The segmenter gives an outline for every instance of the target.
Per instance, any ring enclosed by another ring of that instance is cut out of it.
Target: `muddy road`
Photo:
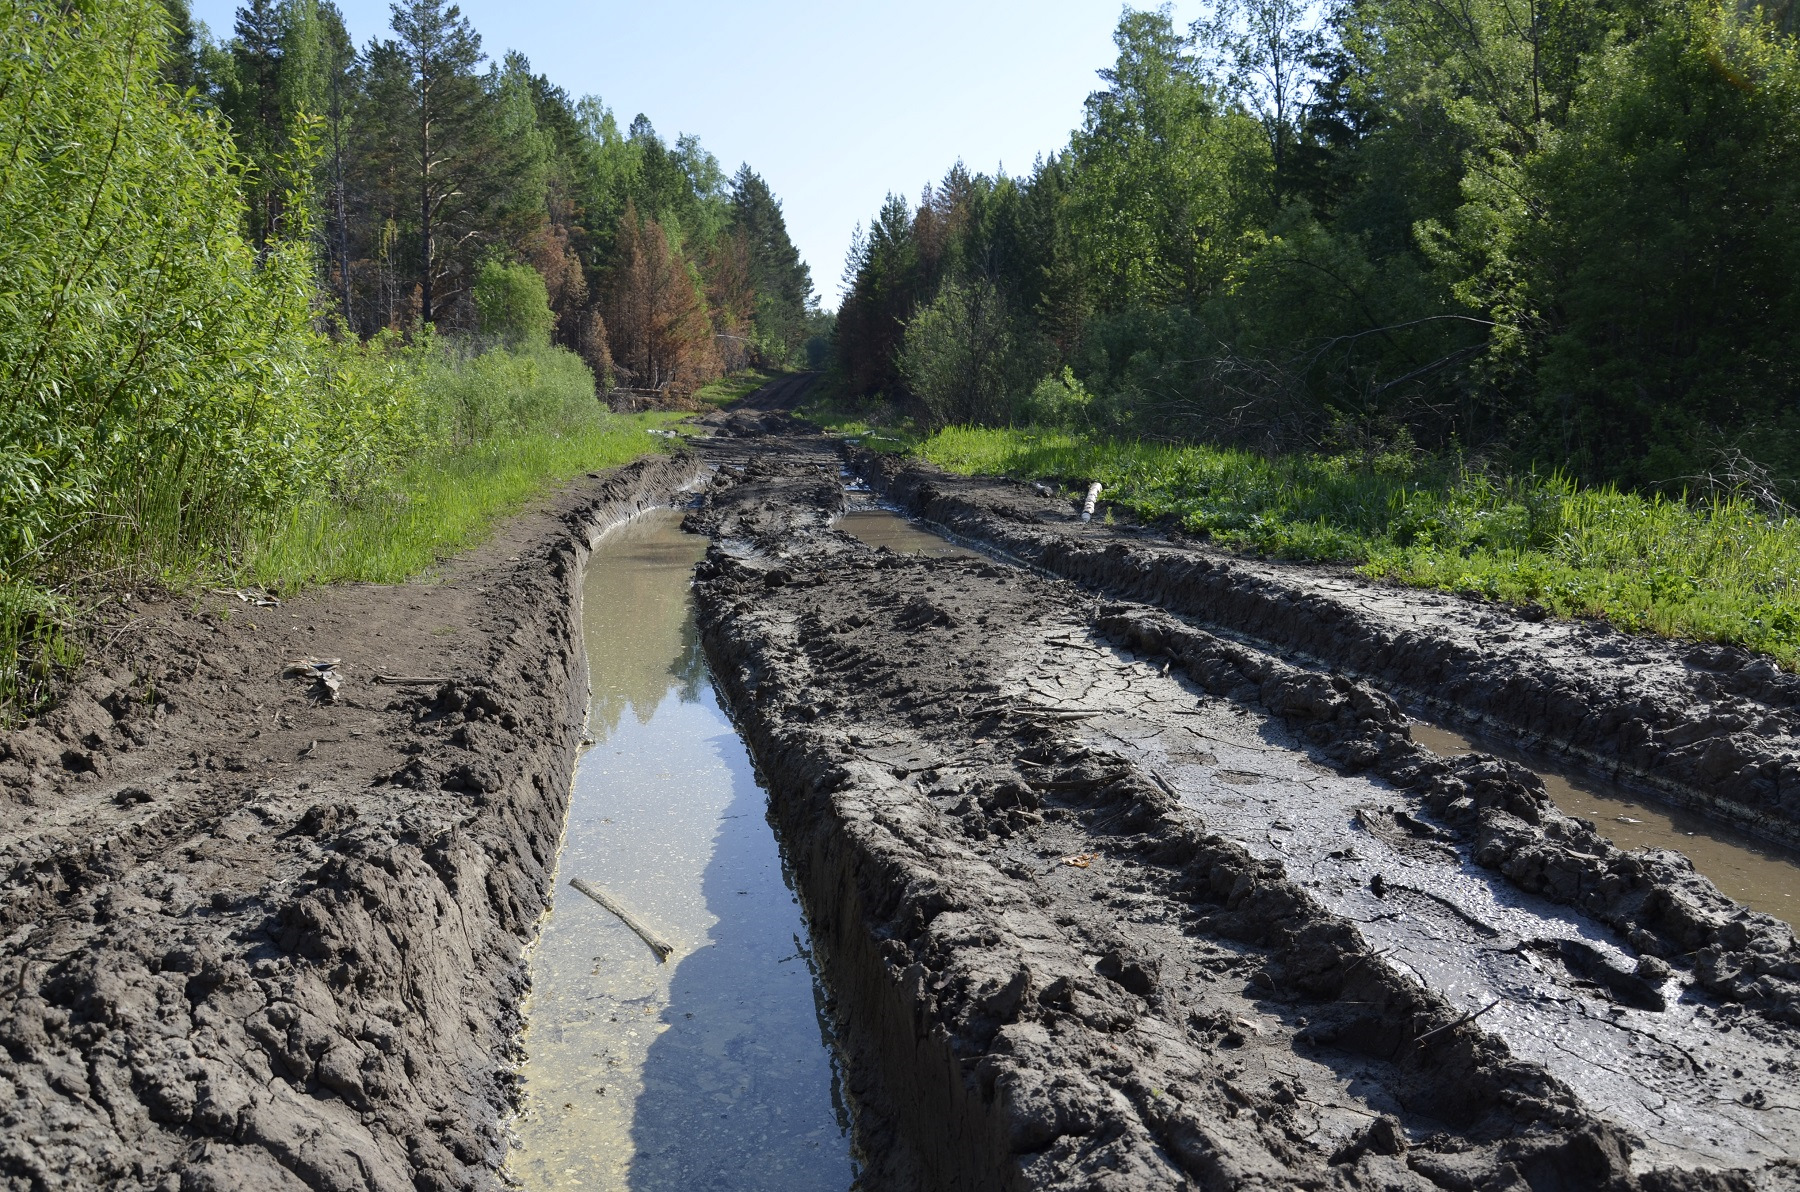
[[[803,377],[704,420],[714,435],[688,452],[581,480],[426,582],[322,590],[282,607],[137,600],[62,709],[0,739],[0,1188],[552,1188],[578,1166],[607,1187],[733,1186],[734,1164],[681,1149],[764,1146],[782,1130],[727,1122],[735,1086],[782,1105],[755,1056],[778,1052],[842,1094],[855,1146],[808,1173],[869,1188],[1800,1189],[1800,951],[1786,922],[1728,899],[1675,851],[1617,848],[1600,823],[1569,818],[1527,766],[1413,731],[1412,714],[1655,792],[1769,840],[1793,840],[1800,696],[1754,658],[1650,643],[1311,570],[1229,558],[1146,530],[1081,524],[1061,497],[863,456],[790,420]],[[581,630],[583,569],[602,530],[652,506],[684,506],[693,611],[661,580],[643,634],[684,662],[642,661],[647,707],[673,682],[714,688],[680,715],[729,715],[748,754],[710,793],[673,773],[678,718],[612,741],[570,810],[590,696]],[[623,926],[547,916],[560,868],[599,874],[641,909],[742,905],[736,937],[667,911],[682,968],[665,973]],[[777,1039],[750,1017],[728,1030],[676,991],[783,986],[798,955],[816,968],[826,1039],[789,994]],[[686,823],[641,889],[612,823]],[[725,821],[765,809],[773,836],[719,868]],[[282,671],[298,656],[340,659],[336,700]],[[690,1081],[646,1109],[659,1045]],[[661,1043],[610,1036],[630,1014],[666,1025]],[[632,1105],[580,1101],[595,1080],[640,1092]],[[789,909],[776,920],[737,902],[753,890]],[[660,1167],[619,1152],[654,1136]]]
[[[1531,771],[1481,754],[1446,759],[1410,740],[1408,719],[1385,690],[1311,664],[1300,649],[1259,648],[1113,592],[1144,582],[1130,562],[1081,586],[1045,574],[1059,549],[1023,550],[1019,495],[971,484],[992,505],[954,527],[1035,569],[992,558],[899,554],[836,528],[851,463],[900,496],[907,483],[805,436],[714,444],[724,468],[689,524],[715,538],[698,587],[708,654],[767,778],[834,989],[876,1184],[944,1186],[1778,1187],[1800,1180],[1798,953],[1788,925],[1733,904],[1672,852],[1625,853],[1555,807]],[[942,514],[945,498],[912,481],[914,506]]]

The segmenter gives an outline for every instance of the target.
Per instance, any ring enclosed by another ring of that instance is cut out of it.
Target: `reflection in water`
[[[579,761],[552,909],[531,959],[533,990],[526,1008],[525,1112],[514,1126],[520,1143],[509,1172],[526,1189],[779,1189],[783,1192],[840,1192],[855,1176],[799,907],[787,885],[748,756],[705,678],[687,585],[705,539],[679,532],[679,513],[658,510],[610,532],[595,549],[584,588],[584,632],[593,690],[588,734],[598,741]],[[612,893],[676,948],[665,966],[619,921],[567,884],[580,876]]]
[[[1646,802],[1630,790],[1584,776],[1559,774],[1510,751],[1474,741],[1456,732],[1414,721],[1410,728],[1414,741],[1444,757],[1479,751],[1518,761],[1539,774],[1556,806],[1567,815],[1593,821],[1598,832],[1622,849],[1665,848],[1680,851],[1725,894],[1746,905],[1793,924],[1800,916],[1800,868],[1792,854],[1689,813]]]
[[[980,557],[977,553],[957,545],[933,533],[921,529],[897,514],[884,510],[858,510],[841,514],[832,525],[872,547],[885,547],[899,554],[919,554],[934,557]]]

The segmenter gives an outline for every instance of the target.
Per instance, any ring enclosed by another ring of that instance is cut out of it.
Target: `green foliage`
[[[911,392],[918,397],[931,427],[959,423],[995,424],[1009,422],[1022,412],[1034,381],[1041,375],[1049,354],[1038,343],[1034,327],[1011,312],[998,289],[981,277],[966,282],[945,284],[936,297],[908,321],[897,364]]]
[[[479,354],[433,349],[403,354],[400,366],[413,370],[416,424],[408,438],[409,450],[378,478],[350,493],[320,492],[262,524],[235,568],[270,589],[287,590],[306,584],[340,581],[398,582],[480,541],[502,517],[515,513],[544,486],[666,448],[668,440],[648,433],[680,416],[670,414],[610,415],[596,402],[592,376],[580,360],[564,350],[545,346],[512,352],[498,349]]]
[[[310,260],[302,249],[272,244],[260,264],[239,234],[241,163],[219,123],[184,106],[159,78],[165,10],[143,0],[98,0],[73,7],[0,7],[0,36],[12,50],[0,62],[0,138],[13,147],[0,169],[0,275],[7,277],[0,308],[0,577],[57,576],[98,546],[163,555],[230,534],[248,512],[281,505],[330,462],[330,419],[313,402]]]
[[[754,367],[728,374],[694,392],[693,396],[696,401],[709,406],[722,407],[753,393],[782,374],[774,370]]]
[[[1800,664],[1800,517],[1770,517],[1745,498],[1723,497],[1701,503],[1580,486],[1560,476],[1495,477],[1451,460],[1400,449],[1372,455],[1262,454],[1203,446],[1181,447],[1054,432],[949,427],[921,444],[919,454],[948,470],[1058,481],[1075,493],[1091,479],[1103,483],[1105,500],[1146,520],[1168,522],[1230,548],[1276,557],[1352,564],[1371,577],[1544,608],[1559,615],[1602,617],[1628,630],[1738,644],[1768,652],[1790,669]]]
[[[548,290],[541,275],[528,265],[507,263],[490,259],[479,269],[473,293],[481,333],[512,347],[548,347],[555,316],[549,306]]]
[[[913,208],[892,195],[850,256],[833,366],[851,394],[888,396],[924,420],[1009,421],[1021,406],[972,396],[993,387],[968,374],[969,332],[949,336],[945,312],[991,291],[1021,321],[1013,338],[1055,345],[1039,377],[1070,370],[1088,394],[1083,424],[1119,435],[1226,443],[1284,454],[1406,434],[1433,451],[1472,450],[1507,465],[1672,494],[1749,461],[1787,494],[1800,487],[1800,186],[1800,57],[1792,6],[1695,0],[1336,0],[1322,9],[1288,0],[1219,0],[1190,31],[1177,30],[1166,11],[1125,11],[1116,30],[1117,56],[1065,149],[1020,178],[971,176],[958,165]]]
[[[797,363],[809,333],[807,319],[814,302],[811,275],[788,236],[780,204],[761,177],[744,164],[731,181],[731,229],[744,237],[749,257],[749,281],[755,292],[754,326],[761,354],[773,363],[788,364]]]

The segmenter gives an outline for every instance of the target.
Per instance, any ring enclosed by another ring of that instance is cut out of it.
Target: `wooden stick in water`
[[[674,950],[673,946],[659,937],[607,893],[580,878],[571,878],[570,885],[596,902],[619,918],[622,922],[644,940],[656,955],[659,963],[663,963]]]

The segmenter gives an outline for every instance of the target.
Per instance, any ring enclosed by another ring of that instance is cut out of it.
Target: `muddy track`
[[[1512,739],[1528,750],[1562,754],[1607,777],[1649,787],[1672,801],[1777,843],[1800,847],[1800,678],[1743,649],[1627,636],[1601,623],[1556,621],[1505,606],[1372,583],[1338,569],[1264,562],[1233,555],[1154,530],[1080,523],[1071,503],[1011,482],[950,476],[926,465],[852,450],[851,461],[876,489],[915,515],[1098,591],[1155,604],[1216,629],[1378,683],[1405,702],[1444,720]]]
[[[518,959],[544,908],[587,691],[578,629],[579,567],[594,533],[698,478],[696,459],[658,457],[578,483],[425,583],[331,587],[272,609],[209,594],[196,601],[142,600],[58,711],[0,743],[0,1186],[9,1189],[468,1189],[497,1187],[523,972]],[[280,671],[296,655],[341,657],[346,682],[336,703],[323,703]],[[452,681],[382,687],[371,680],[382,672]]]
[[[873,1186],[904,1188],[1388,1187],[1403,1188],[1800,1187],[1800,1104],[1790,1092],[1800,1071],[1799,956],[1788,928],[1735,906],[1671,853],[1625,854],[1555,809],[1533,774],[1490,757],[1443,760],[1413,745],[1396,702],[1381,689],[1209,632],[1146,601],[1098,601],[1084,588],[989,560],[908,558],[871,550],[828,525],[845,500],[836,460],[816,436],[711,444],[722,473],[690,525],[716,537],[699,582],[704,645],[766,779],[834,995]]]

